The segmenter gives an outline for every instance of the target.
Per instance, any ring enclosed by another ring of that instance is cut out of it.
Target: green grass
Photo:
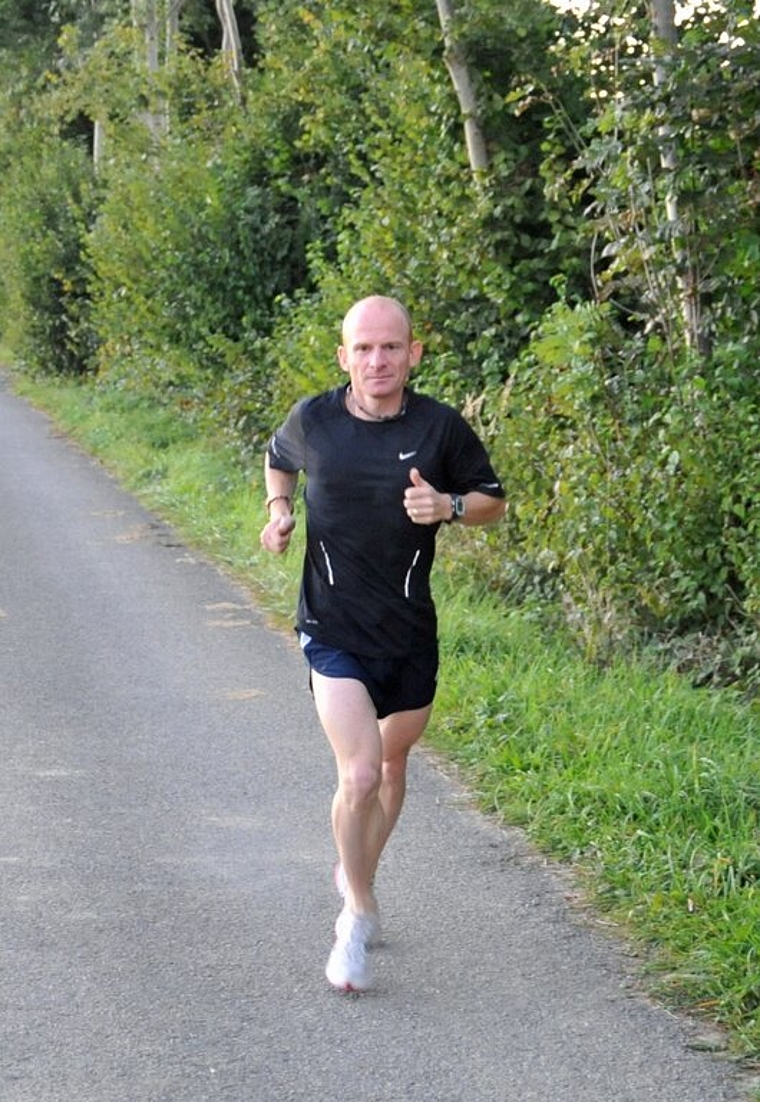
[[[646,948],[649,967],[658,974],[657,989],[672,1002],[703,1010],[731,1027],[742,1051],[757,1052],[760,1039],[760,759],[758,755],[758,710],[731,695],[694,690],[678,676],[630,661],[601,671],[587,664],[557,634],[550,638],[521,612],[508,612],[487,596],[472,604],[466,593],[440,603],[443,668],[433,740],[466,768],[483,806],[521,827],[545,850],[573,864],[593,902]]]
[[[758,749],[760,710],[732,693],[692,689],[684,680],[643,661],[621,663],[602,670],[587,664],[560,630],[549,631],[531,609],[511,609],[472,582],[472,565],[465,577],[454,545],[464,534],[443,533],[441,564],[435,575],[443,659],[439,694],[428,741],[462,766],[483,808],[520,827],[547,853],[572,865],[585,898],[639,948],[653,988],[669,1003],[700,1012],[729,1028],[735,1054],[757,1055],[760,1050],[760,769]],[[16,387],[45,409],[85,447],[96,452],[143,501],[173,523],[188,541],[219,560],[252,589],[277,626],[289,625],[294,607],[302,547],[302,525],[289,555],[277,559],[260,551],[257,535],[264,521],[259,459],[246,463],[226,441],[211,439],[156,404],[73,383],[52,384],[20,378]]]

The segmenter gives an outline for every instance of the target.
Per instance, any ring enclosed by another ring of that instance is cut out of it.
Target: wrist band
[[[265,507],[268,513],[270,507],[273,502],[280,500],[284,500],[288,503],[288,507],[291,508],[292,504],[291,498],[287,495],[282,494],[274,495],[266,500]]]

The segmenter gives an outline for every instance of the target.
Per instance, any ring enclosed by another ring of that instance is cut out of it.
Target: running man
[[[355,303],[344,318],[338,361],[349,382],[297,403],[270,441],[264,463],[269,519],[260,536],[263,547],[276,554],[287,550],[295,524],[293,505],[299,474],[305,472],[306,550],[296,623],[319,719],[332,748],[337,768],[337,787],[332,806],[332,825],[338,856],[335,877],[344,904],[335,925],[335,941],[325,970],[330,984],[343,991],[365,991],[371,984],[369,950],[380,938],[380,918],[373,885],[380,858],[404,804],[408,753],[422,735],[432,710],[438,666],[437,621],[429,585],[439,524],[485,525],[498,521],[505,512],[504,492],[479,438],[456,410],[409,388],[409,375],[423,354],[405,307],[394,299],[375,295]]]

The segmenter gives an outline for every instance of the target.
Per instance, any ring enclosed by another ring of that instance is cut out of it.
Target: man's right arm
[[[261,543],[264,548],[274,553],[283,553],[289,545],[295,523],[293,512],[293,501],[298,479],[298,472],[286,471],[271,467],[268,454],[265,461],[266,506],[269,518],[261,533]]]

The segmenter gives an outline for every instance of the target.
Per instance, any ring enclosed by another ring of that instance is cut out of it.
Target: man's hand
[[[428,525],[449,520],[452,512],[450,494],[439,492],[423,478],[417,468],[411,468],[410,473],[411,485],[406,488],[404,496],[404,506],[410,520],[415,524]]]
[[[292,514],[284,514],[270,520],[262,530],[260,540],[262,547],[271,552],[279,554],[287,550],[296,521]]]

